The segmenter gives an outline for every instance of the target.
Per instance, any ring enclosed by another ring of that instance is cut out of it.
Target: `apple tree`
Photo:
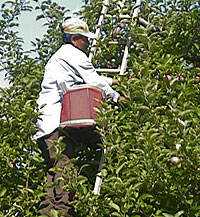
[[[120,18],[126,14],[132,15],[136,1],[130,0],[123,1],[111,0],[107,13],[111,15],[106,18],[101,30],[101,36],[97,41],[97,51],[92,61],[96,68],[119,68],[122,60],[125,44],[129,44],[129,54],[127,67],[124,75],[104,73],[119,80],[119,84],[113,87],[124,96],[128,96],[126,100],[114,103],[109,100],[102,103],[103,109],[98,111],[99,116],[97,129],[101,136],[100,147],[105,150],[105,158],[102,170],[102,183],[100,195],[94,195],[93,188],[95,177],[93,173],[88,175],[88,171],[92,172],[87,164],[80,168],[64,169],[64,172],[71,173],[70,179],[65,181],[65,189],[75,191],[76,195],[72,202],[78,216],[99,217],[115,216],[134,217],[156,216],[175,217],[182,216],[187,217],[200,216],[199,183],[200,178],[199,131],[200,127],[199,90],[199,61],[200,35],[199,26],[200,6],[197,0],[182,0],[172,1],[156,0],[142,1],[139,14],[132,22],[129,18]],[[0,121],[1,125],[0,142],[0,216],[37,216],[37,210],[39,202],[44,195],[45,177],[45,166],[36,142],[31,138],[36,128],[34,124],[39,114],[36,102],[40,88],[44,67],[48,59],[61,45],[61,34],[60,29],[62,20],[67,10],[50,0],[44,1],[34,0],[36,9],[27,1],[12,0],[1,3],[0,42],[1,69],[5,71],[12,86],[0,90]],[[30,12],[37,9],[39,13],[36,19],[42,19],[47,29],[42,38],[33,39],[31,51],[23,51],[23,39],[18,36],[17,28],[19,15],[25,11]],[[80,13],[87,21],[91,30],[95,30],[103,3],[103,0],[85,0]],[[55,217],[60,215],[55,211]],[[90,155],[93,150],[88,150]]]

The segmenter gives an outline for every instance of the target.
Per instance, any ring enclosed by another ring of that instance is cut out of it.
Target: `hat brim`
[[[86,32],[88,33],[79,33],[79,34],[84,36],[88,38],[94,39],[97,38],[96,34],[95,34],[91,32]]]

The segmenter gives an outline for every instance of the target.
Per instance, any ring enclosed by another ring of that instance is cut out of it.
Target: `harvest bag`
[[[77,141],[88,144],[93,144],[97,143],[100,137],[99,136],[95,129],[96,124],[95,119],[97,115],[95,111],[95,107],[101,108],[100,101],[103,101],[102,92],[100,88],[86,85],[78,85],[74,87],[69,89],[64,95],[62,105],[61,116],[60,127],[64,129],[69,135]]]

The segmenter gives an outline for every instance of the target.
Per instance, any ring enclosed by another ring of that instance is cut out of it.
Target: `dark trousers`
[[[54,145],[54,141],[58,140],[60,136],[60,132],[56,129],[55,131],[48,135],[41,138],[37,141],[40,149],[41,149],[43,157],[44,157],[47,167],[47,182],[46,195],[44,199],[40,204],[39,209],[39,214],[44,214],[49,216],[53,216],[51,212],[52,208],[62,213],[62,216],[74,216],[74,212],[73,207],[69,205],[69,201],[73,200],[73,196],[70,192],[64,191],[62,187],[63,187],[64,183],[60,181],[59,182],[59,187],[51,187],[52,185],[56,183],[57,178],[63,175],[61,172],[55,171],[50,171],[49,169],[53,167],[56,168],[71,167],[74,165],[72,163],[68,164],[65,163],[68,161],[72,158],[76,157],[76,144],[71,140],[66,141],[66,148],[63,153],[61,159],[59,159],[59,161],[56,159],[57,155],[56,151],[50,148]]]

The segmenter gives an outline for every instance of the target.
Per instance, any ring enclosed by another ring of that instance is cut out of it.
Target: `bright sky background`
[[[23,38],[25,43],[24,45],[24,49],[28,51],[31,47],[31,45],[30,41],[33,41],[36,37],[39,38],[44,34],[46,28],[42,27],[42,21],[36,21],[35,19],[38,13],[40,14],[42,12],[38,10],[34,10],[31,12],[22,12],[22,14],[19,21],[20,22],[19,31],[19,36]],[[59,5],[64,6],[68,9],[70,10],[69,14],[80,9],[83,4],[83,0],[53,0],[53,1],[58,3]],[[5,76],[3,72],[0,72],[0,87],[3,87],[8,86],[8,81],[5,81],[4,78]],[[36,3],[31,0],[30,3],[31,1],[34,7]],[[1,7],[1,2],[0,5]]]

